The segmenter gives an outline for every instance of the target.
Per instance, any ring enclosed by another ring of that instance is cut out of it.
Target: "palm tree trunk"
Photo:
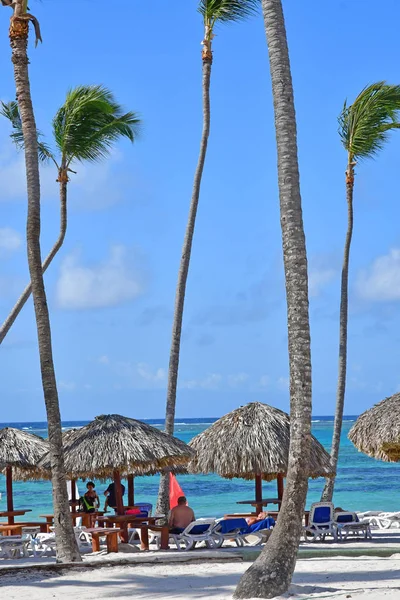
[[[61,421],[52,351],[50,323],[43,278],[40,247],[40,185],[36,127],[30,91],[27,50],[28,32],[28,22],[23,15],[21,0],[19,2],[11,20],[10,37],[17,99],[21,116],[23,134],[24,138],[28,201],[27,234],[28,258],[37,327],[42,381],[47,414],[51,463],[55,529],[57,544],[57,561],[62,562],[81,561],[74,534],[70,516],[63,455]]]
[[[290,584],[296,561],[308,484],[307,476],[309,461],[311,433],[311,364],[309,318],[307,261],[301,202],[298,165],[296,121],[291,73],[284,18],[281,0],[261,0],[268,43],[274,105],[278,161],[278,172],[281,222],[286,288],[288,324],[288,339],[290,374],[290,450],[287,483],[277,524],[261,555],[242,577],[235,593],[234,598],[272,598],[285,592]]]
[[[203,59],[202,91],[203,99],[203,127],[198,162],[195,174],[190,208],[181,257],[175,300],[175,304],[169,365],[165,428],[166,433],[173,435],[174,429],[177,385],[180,353],[181,335],[186,287],[197,211],[202,177],[205,162],[210,126],[210,83],[212,63],[212,55],[210,50],[203,50]],[[169,507],[169,473],[161,474],[157,506],[157,512],[168,515]]]
[[[337,391],[335,415],[332,441],[331,456],[331,460],[334,471],[336,473],[338,461],[344,409],[347,365],[348,307],[348,290],[349,268],[349,260],[353,229],[353,203],[354,181],[354,163],[350,155],[346,175],[346,194],[348,214],[348,223],[344,251],[341,281],[340,322],[339,345],[339,361]],[[335,482],[335,476],[326,480],[321,500],[326,501],[332,501]]]
[[[42,265],[42,272],[44,273],[60,249],[64,241],[67,227],[67,181],[61,179],[60,184],[60,231],[58,239],[49,253]],[[32,291],[32,287],[30,282],[26,287],[21,295],[7,318],[0,329],[0,344],[1,344],[30,296]]]

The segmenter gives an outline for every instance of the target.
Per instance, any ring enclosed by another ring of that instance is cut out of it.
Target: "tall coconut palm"
[[[202,66],[203,127],[198,161],[195,173],[188,219],[184,240],[177,282],[169,364],[165,430],[169,434],[173,434],[174,426],[177,386],[180,353],[181,335],[185,296],[199,197],[210,129],[210,84],[213,55],[212,44],[216,25],[240,21],[254,14],[259,4],[259,0],[200,0],[198,9],[203,18],[204,32],[204,38],[202,42]],[[169,509],[169,475],[161,476],[157,508],[165,514]]]
[[[132,143],[137,136],[141,121],[134,112],[124,113],[111,92],[102,86],[78,86],[67,93],[66,101],[58,111],[53,121],[53,131],[54,141],[57,152],[53,153],[43,141],[39,133],[38,140],[39,160],[52,160],[57,170],[57,180],[60,190],[60,232],[58,238],[43,263],[42,268],[44,273],[63,244],[67,227],[67,188],[70,173],[74,173],[71,168],[74,163],[88,161],[95,162],[108,156],[113,145],[121,137],[127,137]],[[8,118],[12,124],[13,132],[11,136],[18,148],[24,148],[24,141],[20,114],[17,102],[1,103],[0,114]],[[30,296],[32,288],[30,283],[25,289],[0,329],[0,345]]]
[[[335,472],[338,462],[345,398],[347,361],[348,311],[348,291],[350,250],[353,230],[353,200],[355,173],[355,165],[361,160],[375,157],[387,141],[390,131],[400,127],[399,117],[400,113],[400,86],[389,85],[384,82],[377,82],[363,89],[352,105],[348,106],[346,101],[339,117],[339,134],[343,145],[347,153],[346,184],[347,216],[347,227],[342,268],[341,281],[340,315],[339,338],[339,363],[335,414],[331,453],[331,459]],[[333,496],[335,479],[326,481],[322,496],[324,500],[331,501]]]
[[[42,271],[40,243],[40,185],[37,134],[29,82],[27,47],[29,31],[29,23],[33,18],[28,13],[25,0],[14,0],[12,4],[13,12],[9,31],[17,99],[21,117],[21,122],[24,141],[28,202],[27,229],[27,240],[28,258],[37,328],[42,382],[46,407],[48,427],[51,462],[55,531],[57,542],[57,561],[62,562],[74,562],[81,561],[74,534],[70,516],[63,455],[61,421],[55,372],[53,359],[50,322]]]
[[[278,162],[278,176],[288,321],[288,339],[290,374],[290,441],[287,483],[277,525],[259,558],[243,575],[235,592],[235,598],[272,598],[285,592],[288,588],[293,574],[302,527],[302,520],[308,484],[306,476],[310,450],[311,430],[311,363],[309,317],[307,261],[305,238],[303,225],[298,163],[296,121],[291,73],[284,18],[281,0],[262,0],[263,13],[268,44],[274,106]]]

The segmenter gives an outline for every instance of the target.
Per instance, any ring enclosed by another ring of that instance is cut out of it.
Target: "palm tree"
[[[121,137],[126,137],[133,143],[138,133],[141,119],[133,112],[124,113],[121,106],[116,102],[111,92],[102,86],[78,86],[67,93],[66,101],[58,111],[53,121],[53,133],[57,154],[53,153],[43,141],[39,132],[38,139],[39,160],[44,161],[51,160],[56,167],[60,189],[60,232],[56,242],[43,263],[42,268],[44,273],[63,244],[67,227],[67,187],[70,173],[74,173],[71,168],[74,162],[97,161],[107,156],[115,142]],[[25,146],[20,115],[17,102],[1,103],[0,113],[11,121],[13,132],[10,136],[20,150]],[[30,296],[32,288],[30,283],[25,289],[0,329],[0,345]]]
[[[57,561],[62,562],[76,562],[81,561],[75,538],[70,516],[63,455],[61,421],[55,372],[53,359],[50,322],[42,271],[40,243],[40,185],[37,134],[29,82],[27,47],[29,31],[29,23],[33,17],[27,13],[26,1],[22,0],[14,0],[12,7],[14,8],[9,31],[17,99],[21,117],[21,122],[24,141],[28,199],[27,236],[28,258],[37,328],[42,382],[46,407],[48,426],[51,464],[55,529],[57,544]]]
[[[291,420],[289,462],[286,487],[277,525],[259,558],[243,575],[235,592],[234,598],[272,598],[284,593],[289,587],[296,561],[308,484],[306,473],[310,450],[311,428],[311,366],[307,263],[306,247],[302,216],[298,163],[296,121],[293,89],[284,18],[281,0],[261,0],[268,44],[274,106],[278,161],[278,176],[288,321],[288,339],[290,374],[290,416]]]
[[[347,361],[348,297],[349,262],[350,251],[353,229],[353,202],[355,167],[360,160],[374,158],[383,147],[388,138],[389,132],[400,127],[399,117],[400,105],[400,86],[389,85],[384,82],[377,82],[363,89],[352,105],[348,106],[346,101],[339,117],[339,134],[343,145],[347,153],[346,186],[347,214],[347,229],[341,278],[340,323],[339,332],[339,363],[335,414],[331,454],[331,458],[335,472],[338,462],[345,397]],[[325,501],[331,501],[333,496],[335,478],[326,481],[322,497]]]
[[[259,0],[200,0],[198,9],[203,18],[204,32],[204,38],[202,42],[202,66],[203,127],[197,166],[195,173],[188,219],[183,246],[177,282],[169,364],[165,427],[165,431],[172,435],[174,431],[174,425],[182,324],[187,280],[202,177],[206,156],[210,127],[210,83],[213,58],[212,44],[216,25],[240,21],[254,14],[259,4]],[[169,509],[169,474],[161,476],[157,508],[165,515]]]

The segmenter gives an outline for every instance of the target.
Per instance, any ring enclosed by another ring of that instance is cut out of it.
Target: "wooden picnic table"
[[[13,535],[22,535],[22,527],[39,527],[41,533],[45,533],[48,531],[46,522],[18,522],[20,523],[8,524],[4,523],[0,523],[0,535],[5,534],[6,536]]]
[[[2,511],[0,513],[0,517],[7,517],[8,523],[8,524],[12,525],[15,521],[14,517],[18,516],[22,516],[26,514],[28,512],[32,512],[32,509],[20,509],[22,510]]]
[[[115,552],[116,554],[118,551],[118,535],[121,530],[117,528],[87,528],[86,531],[92,535],[92,548],[93,552],[98,552],[100,549],[100,537],[106,537],[107,553]]]
[[[104,515],[104,511],[96,511],[91,513],[79,512],[75,512],[70,514],[75,526],[77,518],[82,518],[82,526],[89,528],[93,528],[98,518]],[[46,515],[40,515],[41,518],[45,518],[46,520],[48,531],[49,531],[51,526],[53,526],[54,522],[54,514],[48,514]]]
[[[155,522],[164,516],[162,515],[156,515],[152,517],[138,517],[134,515],[113,515],[115,516],[102,517],[98,520],[100,525],[107,524],[119,525],[121,529],[121,538],[126,544],[129,538],[128,533],[128,525],[130,525],[134,528],[140,529],[141,533],[141,550],[149,550],[149,539],[148,532],[149,530],[159,532],[161,533],[161,549],[166,550],[170,547],[168,546],[169,536],[169,526],[156,526]]]

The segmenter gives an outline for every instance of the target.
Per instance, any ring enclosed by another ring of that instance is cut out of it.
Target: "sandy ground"
[[[69,570],[57,575],[46,572],[27,572],[0,576],[0,594],[3,599],[34,600],[66,599],[93,600],[114,599],[132,596],[136,599],[156,600],[165,599],[193,600],[209,598],[213,600],[230,600],[234,589],[241,575],[251,563],[209,563],[139,565],[88,570]],[[289,593],[280,598],[323,598],[337,600],[347,598],[377,600],[400,600],[400,554],[387,558],[366,557],[356,558],[342,557],[298,560],[294,581]]]

